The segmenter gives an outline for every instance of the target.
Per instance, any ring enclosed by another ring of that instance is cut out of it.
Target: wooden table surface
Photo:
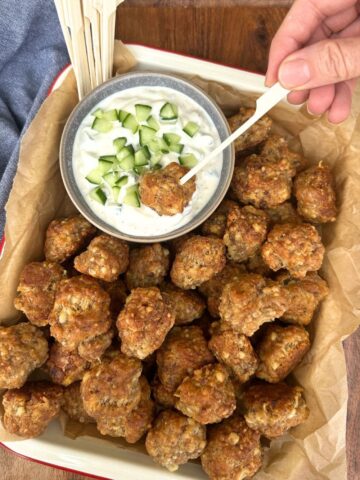
[[[137,43],[180,52],[264,73],[266,69],[268,51],[272,38],[292,2],[291,0],[127,0],[118,9],[116,32],[117,37],[128,43]],[[360,480],[360,328],[344,344],[348,373],[349,397],[348,406],[347,429],[348,480]],[[5,450],[0,449],[0,480],[84,480],[89,477],[66,472],[25,460]]]

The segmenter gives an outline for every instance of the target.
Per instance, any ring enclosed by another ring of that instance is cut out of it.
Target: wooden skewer
[[[84,41],[84,34],[81,9],[80,0],[64,0],[64,6],[65,18],[67,26],[70,28],[74,60],[73,64],[77,80],[79,96],[80,101],[86,93],[90,91],[91,88],[89,79],[89,75],[86,56],[86,51]]]
[[[65,14],[62,0],[54,0],[55,5],[59,19],[62,30],[67,48],[69,55],[71,63],[73,64],[73,52],[70,34],[69,35],[69,30],[65,20]]]
[[[286,89],[278,82],[277,82],[256,100],[256,109],[253,115],[247,120],[207,156],[180,179],[180,185],[183,185],[201,170],[214,158],[218,155],[241,135],[253,125],[272,108],[284,98],[290,91]]]
[[[113,65],[114,40],[115,30],[115,23],[116,7],[124,0],[94,0],[94,4],[99,12],[100,14],[101,47],[102,75],[104,81],[112,77]]]
[[[94,60],[95,68],[95,87],[101,84],[103,80],[102,78],[101,59],[100,36],[100,18],[99,13],[94,4],[94,0],[83,0],[83,2],[87,4],[87,16],[90,22],[91,26],[91,32],[93,51]]]
[[[125,0],[54,0],[67,47],[75,73],[80,99],[98,85],[112,77],[113,69],[114,44],[116,13],[117,6]]]
[[[109,57],[110,55],[109,61],[110,69],[109,67],[109,71],[110,79],[113,75],[114,65],[114,52],[115,38],[115,34],[116,16],[117,8],[120,4],[124,2],[124,0],[115,0],[114,10],[113,11],[110,18],[110,30],[109,32],[110,36],[109,40],[110,46]]]
[[[84,19],[85,41],[86,47],[87,59],[89,68],[91,88],[96,88],[97,84],[95,72],[95,67],[94,50],[91,26],[92,4],[92,0],[82,0],[83,11]]]

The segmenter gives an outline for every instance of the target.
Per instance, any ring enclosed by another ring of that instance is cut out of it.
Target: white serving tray
[[[175,474],[157,466],[150,457],[145,454],[128,451],[115,447],[108,442],[102,442],[89,437],[81,437],[75,440],[71,440],[63,435],[58,422],[53,422],[40,438],[11,442],[4,442],[3,445],[15,453],[32,460],[66,470],[98,478],[116,480],[147,480],[194,479],[203,480],[208,478],[198,464],[189,463],[181,467]],[[261,94],[266,90],[264,86],[264,77],[261,75],[179,54],[133,44],[127,46],[137,60],[136,70],[161,71],[182,74],[198,75],[205,79],[217,81],[245,92],[251,92]],[[52,87],[51,92],[59,87],[70,70],[70,65],[59,74]]]

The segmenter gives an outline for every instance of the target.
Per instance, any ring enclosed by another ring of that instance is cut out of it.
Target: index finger
[[[287,56],[300,48],[307,43],[317,29],[327,17],[335,15],[356,5],[358,0],[296,0],[284,20],[273,40],[271,45],[269,57],[268,69],[266,77],[266,84],[270,86],[277,80],[278,69],[281,63]]]

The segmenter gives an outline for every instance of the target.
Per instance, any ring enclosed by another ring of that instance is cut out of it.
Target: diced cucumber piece
[[[101,118],[96,117],[92,125],[92,129],[93,129],[101,133],[106,133],[112,130],[113,128],[111,121]]]
[[[155,153],[151,156],[150,163],[151,166],[154,166],[160,162],[162,157],[162,153],[160,152],[156,152],[158,153]]]
[[[151,152],[156,153],[160,152],[165,153],[169,153],[169,147],[163,138],[155,138],[149,142],[148,145],[149,148]]]
[[[135,162],[134,155],[131,154],[119,161],[119,165],[122,170],[126,171],[130,171],[134,169]]]
[[[184,155],[179,157],[179,161],[181,165],[186,167],[189,168],[193,168],[198,162],[197,158],[191,153]]]
[[[160,125],[159,124],[153,116],[150,116],[147,120],[147,122],[148,126],[157,131],[160,129]]]
[[[124,146],[125,146],[127,141],[126,137],[119,137],[115,139],[114,138],[113,143],[113,144],[117,154]]]
[[[123,204],[135,207],[140,207],[140,200],[137,186],[135,185],[133,186],[128,188],[126,194],[123,199]]]
[[[156,164],[152,167],[152,170],[156,171],[154,170],[160,170],[162,168],[160,164]]]
[[[142,165],[144,166],[136,166],[134,167],[134,171],[139,175],[141,175],[150,169],[147,168],[149,167]]]
[[[156,153],[160,152],[161,150],[160,143],[159,145],[158,139],[153,139],[147,144],[151,152]]]
[[[123,127],[127,128],[128,129],[133,133],[135,134],[137,131],[139,126],[137,121],[134,115],[130,114],[128,114],[123,122]]]
[[[113,110],[104,111],[102,114],[101,118],[102,118],[109,121],[117,121],[118,119],[118,114],[116,109],[111,109]]]
[[[118,119],[122,124],[125,119],[129,114],[130,113],[124,110],[119,110],[118,113]]]
[[[114,202],[118,202],[119,195],[121,190],[121,188],[117,186],[113,186],[112,189],[112,194]]]
[[[89,193],[90,198],[91,198],[99,203],[103,205],[106,203],[107,197],[105,193],[100,187],[96,188]]]
[[[104,157],[100,157],[98,163],[98,169],[101,173],[103,175],[109,171],[113,166],[113,162],[103,158]],[[114,157],[115,159],[116,161],[116,157]]]
[[[142,104],[137,104],[135,105],[136,117],[139,122],[144,121],[148,118],[151,112],[152,108],[151,106]]]
[[[169,151],[169,147],[166,142],[163,138],[159,138],[158,140],[158,144],[159,142],[161,152],[166,153],[170,152]]]
[[[132,155],[134,152],[134,150],[132,146],[130,145],[127,146],[122,148],[118,153],[116,157],[119,161],[120,161],[128,156],[128,155]]]
[[[138,185],[136,184],[134,184],[130,186],[127,189],[127,193],[133,192],[137,192],[138,194]]]
[[[160,110],[160,117],[165,120],[173,120],[178,118],[178,110],[176,105],[167,102],[167,103],[164,104]]]
[[[112,187],[114,187],[119,179],[119,174],[115,172],[109,172],[103,176],[104,180]]]
[[[181,139],[181,136],[177,134],[173,133],[164,133],[163,136],[164,139],[168,145],[171,145],[179,143]]]
[[[168,147],[170,152],[174,152],[179,154],[182,153],[184,146],[184,145],[179,143],[177,144],[172,144]]]
[[[90,183],[99,185],[102,184],[103,180],[102,175],[104,174],[97,168],[89,172],[89,174],[85,177]]]
[[[128,182],[128,176],[122,176],[117,180],[116,185],[116,186],[121,187],[125,186]]]
[[[190,121],[185,125],[185,126],[183,129],[184,132],[191,137],[192,137],[198,132],[200,128],[199,125],[194,122]]]
[[[147,145],[155,136],[156,134],[156,130],[150,127],[146,126],[141,126],[140,129],[139,133],[140,143],[141,146]]]
[[[92,114],[94,116],[98,118],[101,118],[103,115],[103,110],[99,108],[100,109],[95,110]]]
[[[116,161],[116,155],[104,155],[99,157],[99,160],[104,160],[109,162],[113,162]]]
[[[141,148],[135,153],[135,165],[138,166],[147,165],[150,157],[150,153],[148,148],[145,146]]]

